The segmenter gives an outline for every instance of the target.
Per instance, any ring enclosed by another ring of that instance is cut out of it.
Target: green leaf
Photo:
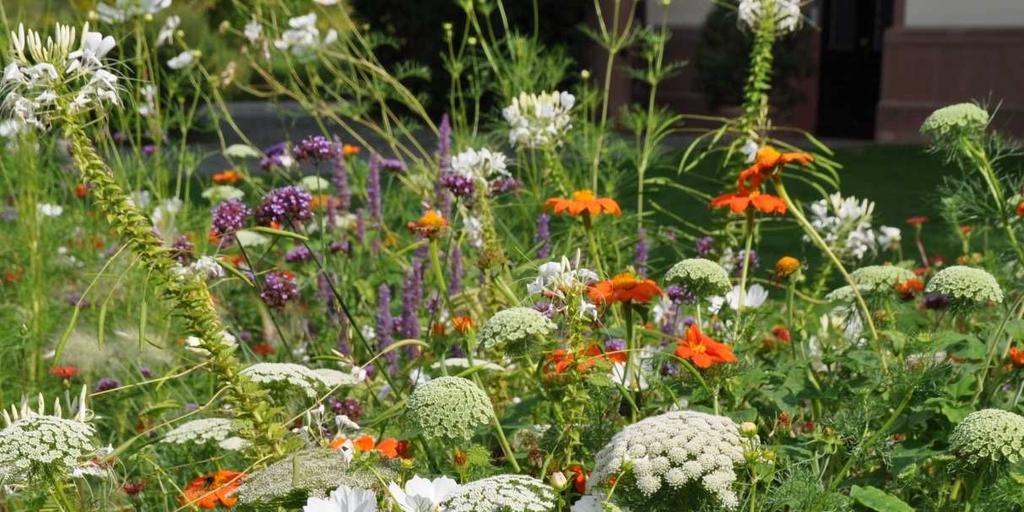
[[[248,229],[251,231],[269,235],[272,236],[278,236],[305,241],[309,239],[305,236],[294,232],[270,228],[268,227],[258,226]]]
[[[865,487],[854,485],[851,490],[850,495],[857,503],[865,507],[878,512],[914,512],[913,508],[900,499],[880,489],[871,486]]]

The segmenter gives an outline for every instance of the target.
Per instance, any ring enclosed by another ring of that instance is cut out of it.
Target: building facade
[[[788,85],[799,92],[800,100],[780,113],[781,122],[807,129],[824,136],[870,138],[885,143],[919,142],[918,126],[933,109],[954,102],[979,100],[997,111],[995,125],[1014,134],[1024,137],[1024,0],[813,0],[804,9],[810,23],[798,37],[807,38],[801,58],[809,61],[811,72],[795,79]],[[684,112],[708,112],[708,100],[697,85],[695,59],[701,31],[712,8],[712,0],[673,0],[666,9],[660,0],[647,0],[643,10],[647,24],[657,25],[665,16],[673,34],[666,52],[669,59],[690,61],[680,74],[665,84],[659,97],[663,103]]]

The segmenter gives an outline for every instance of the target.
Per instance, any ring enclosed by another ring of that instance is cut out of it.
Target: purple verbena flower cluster
[[[321,135],[315,135],[304,138],[298,145],[293,148],[293,153],[296,159],[301,162],[306,161],[317,163],[335,159],[337,148],[330,140]]]
[[[312,197],[306,190],[297,186],[287,186],[272,190],[265,197],[263,202],[256,210],[255,214],[258,222],[262,225],[270,225],[275,223],[285,226],[291,221],[302,222],[308,221],[312,217],[311,206]]]
[[[248,207],[238,199],[233,199],[219,203],[212,211],[212,231],[217,235],[224,238],[245,227],[248,216],[252,213]]]
[[[295,247],[287,252],[285,255],[285,261],[291,263],[299,263],[309,261],[311,260],[313,256],[310,250],[305,245]]]
[[[260,295],[261,299],[268,307],[275,308],[281,308],[298,296],[298,288],[291,274],[286,272],[272,271],[265,274],[263,290]]]
[[[466,198],[472,197],[475,190],[475,184],[474,179],[470,176],[452,172],[448,172],[441,175],[439,180],[440,185],[446,190],[450,192],[457,197]]]

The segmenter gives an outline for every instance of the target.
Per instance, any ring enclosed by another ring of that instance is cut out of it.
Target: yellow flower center
[[[584,190],[578,190],[573,193],[573,201],[591,201],[596,198],[591,190],[586,189]]]

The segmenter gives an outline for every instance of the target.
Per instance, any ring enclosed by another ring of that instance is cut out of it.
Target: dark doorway
[[[870,139],[874,136],[876,110],[880,92],[883,37],[893,18],[893,0],[823,0],[822,34],[817,131],[819,135],[827,136]]]

